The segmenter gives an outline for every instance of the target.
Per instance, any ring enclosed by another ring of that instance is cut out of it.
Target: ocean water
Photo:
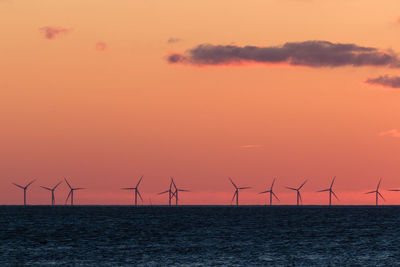
[[[36,266],[60,265],[65,266],[312,266],[381,266],[400,265],[400,207],[344,206],[333,207],[311,206],[276,206],[272,207],[256,206],[229,207],[223,206],[142,207],[112,206],[52,206],[1,206],[0,211],[0,266],[19,266],[23,265]]]

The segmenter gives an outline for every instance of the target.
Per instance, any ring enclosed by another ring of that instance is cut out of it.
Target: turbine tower
[[[380,196],[385,202],[384,196],[383,198],[382,194],[379,191],[379,189],[381,182],[382,179],[380,179],[378,184],[376,190],[368,192],[365,193],[368,194],[375,193],[376,197],[376,206],[378,206],[378,201]],[[392,190],[390,191],[394,191],[396,190]]]
[[[137,197],[139,194],[139,196],[143,203],[143,201],[142,197],[138,189],[140,183],[141,183],[143,176],[141,176],[137,184],[136,183],[136,187],[124,188],[120,188],[123,190],[134,190],[134,203],[136,207],[137,205]]]
[[[176,191],[172,192],[171,199],[175,196],[176,206],[178,206],[179,196],[178,192],[190,192],[189,190],[181,189],[177,187],[174,181],[173,177],[171,177],[172,183],[175,189],[175,190]]]
[[[35,182],[36,179],[35,179],[30,182],[24,187],[15,183],[12,183],[16,186],[22,189],[23,189],[24,193],[24,206],[28,205],[27,204],[26,198],[26,194],[27,190],[32,183]]]
[[[332,189],[334,183],[336,178],[336,177],[337,176],[333,177],[330,187],[328,189],[324,189],[316,192],[324,192],[328,191],[329,193],[329,206],[331,206],[331,203],[332,195],[338,200],[339,200],[335,193]]]
[[[231,204],[234,200],[236,196],[236,206],[240,205],[239,204],[239,190],[245,189],[249,189],[252,187],[237,187],[236,185],[230,177],[229,178],[230,182],[231,182],[235,189],[235,192],[232,199]]]
[[[169,206],[171,206],[171,200],[174,196],[174,193],[173,189],[176,190],[175,184],[174,184],[173,179],[171,176],[171,180],[170,185],[168,190],[158,193],[159,195],[163,194],[168,193],[169,199]],[[173,187],[174,186],[174,189]]]
[[[299,201],[300,201],[302,205],[302,200],[300,190],[304,185],[307,181],[306,179],[298,188],[286,187],[287,188],[291,190],[293,190],[297,192],[297,206],[299,205]]]
[[[70,199],[71,206],[75,205],[74,204],[73,199],[74,201],[74,191],[78,190],[87,189],[85,188],[73,188],[69,183],[65,177],[65,182],[66,182],[70,189],[70,191],[66,199],[65,204],[67,204],[69,197]]]
[[[42,188],[47,190],[51,192],[51,201],[52,205],[55,205],[55,197],[54,193],[55,189],[59,186],[58,185],[62,183],[62,181],[61,181],[52,188],[41,186],[39,187],[43,187]]]
[[[279,202],[279,199],[275,194],[273,191],[273,187],[276,179],[275,177],[274,179],[270,188],[271,189],[258,193],[260,194],[264,194],[265,192],[265,194],[269,193],[269,201],[271,207],[272,204],[272,196],[274,196]]]

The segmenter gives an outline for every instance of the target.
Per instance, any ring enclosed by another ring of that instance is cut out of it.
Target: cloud
[[[107,50],[108,47],[106,43],[102,42],[97,42],[95,46],[95,48],[97,51],[101,51],[102,52],[106,50]]]
[[[370,84],[379,85],[386,87],[396,88],[400,88],[400,77],[398,76],[393,76],[383,75],[385,76],[380,76],[376,78],[371,78],[366,80],[365,82]]]
[[[59,35],[67,34],[67,33],[71,32],[71,29],[64,28],[58,27],[53,27],[47,26],[39,29],[43,34],[45,38],[50,40],[55,38]]]
[[[400,61],[395,53],[391,51],[382,51],[372,47],[365,47],[354,44],[333,43],[326,41],[306,41],[304,42],[294,42],[286,43],[280,46],[272,46],[266,47],[250,46],[222,45],[201,44],[193,48],[188,50],[183,54],[171,54],[166,58],[170,64],[175,64],[180,63],[198,65],[225,65],[247,63],[284,63],[292,65],[313,67],[368,66],[377,66],[400,67]]]
[[[396,129],[391,129],[393,130],[386,131],[379,133],[379,136],[386,136],[388,135],[395,138],[400,138],[400,130]]]
[[[171,44],[176,43],[181,41],[181,39],[179,38],[174,38],[172,37],[168,39],[167,42],[169,44]]]

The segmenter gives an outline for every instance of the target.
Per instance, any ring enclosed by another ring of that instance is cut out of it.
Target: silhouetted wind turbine
[[[137,205],[137,197],[139,194],[140,199],[143,201],[142,197],[138,189],[140,183],[141,183],[143,176],[141,176],[136,186],[137,187],[125,188],[120,188],[123,190],[134,190],[134,197],[135,195],[134,201],[136,207]]]
[[[39,186],[47,190],[51,191],[51,201],[52,205],[55,205],[55,197],[54,193],[55,189],[59,186],[58,185],[62,183],[62,181],[61,181],[52,188],[45,187],[43,186]]]
[[[71,199],[71,206],[75,204],[73,202],[74,196],[74,191],[78,190],[87,189],[85,188],[73,188],[69,183],[66,178],[64,178],[66,182],[70,189],[70,191],[65,202],[65,204],[67,203],[69,198]]]
[[[30,182],[24,187],[15,183],[13,183],[14,185],[22,189],[23,189],[24,193],[24,206],[26,206],[26,192],[29,187],[36,179],[35,179]]]
[[[172,191],[172,186],[175,186],[173,182],[173,180],[171,176],[171,180],[170,184],[169,189],[160,193],[158,193],[159,195],[163,194],[168,193],[169,197],[169,206],[171,206],[171,199],[172,199],[174,195],[173,196],[174,191]],[[176,191],[176,186],[175,189]]]
[[[333,185],[335,181],[336,176],[334,177],[333,177],[330,187],[327,189],[321,190],[316,192],[324,192],[328,191],[329,193],[329,206],[331,206],[331,199],[332,193],[334,197],[338,200],[339,200],[338,198],[332,189]]]
[[[232,199],[231,204],[234,200],[236,196],[236,206],[240,205],[239,204],[239,190],[245,189],[249,189],[252,187],[237,187],[236,185],[230,177],[229,178],[230,182],[231,182],[235,189],[235,192]]]
[[[176,191],[172,192],[171,199],[175,196],[176,206],[178,206],[179,196],[178,192],[190,192],[189,190],[181,189],[177,187],[174,181],[173,177],[171,178],[172,182],[173,186],[174,186],[175,190]]]
[[[260,194],[269,193],[270,205],[272,205],[272,196],[274,196],[279,202],[279,199],[275,194],[273,191],[273,188],[275,181],[276,178],[275,177],[270,188],[270,190],[268,190],[258,193]]]
[[[377,189],[373,191],[367,192],[365,193],[368,194],[375,193],[376,197],[376,207],[378,204],[378,200],[380,196],[385,202],[384,196],[383,198],[382,194],[379,191],[379,189],[381,182],[382,179],[380,179],[378,185],[377,184]],[[392,190],[390,191],[395,191],[393,190]]]
[[[291,190],[297,191],[297,207],[299,204],[299,199],[302,205],[302,200],[300,192],[300,190],[304,185],[307,181],[306,179],[298,188],[286,187],[287,188]]]

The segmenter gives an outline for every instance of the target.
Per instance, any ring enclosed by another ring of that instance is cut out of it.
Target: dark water
[[[147,266],[269,266],[346,266],[350,265],[387,266],[400,264],[400,207],[292,207],[288,206],[274,207],[137,207],[86,206],[74,207],[61,206],[56,207],[32,206],[28,207],[4,206],[0,208],[0,266],[29,265],[122,266],[126,265]]]

